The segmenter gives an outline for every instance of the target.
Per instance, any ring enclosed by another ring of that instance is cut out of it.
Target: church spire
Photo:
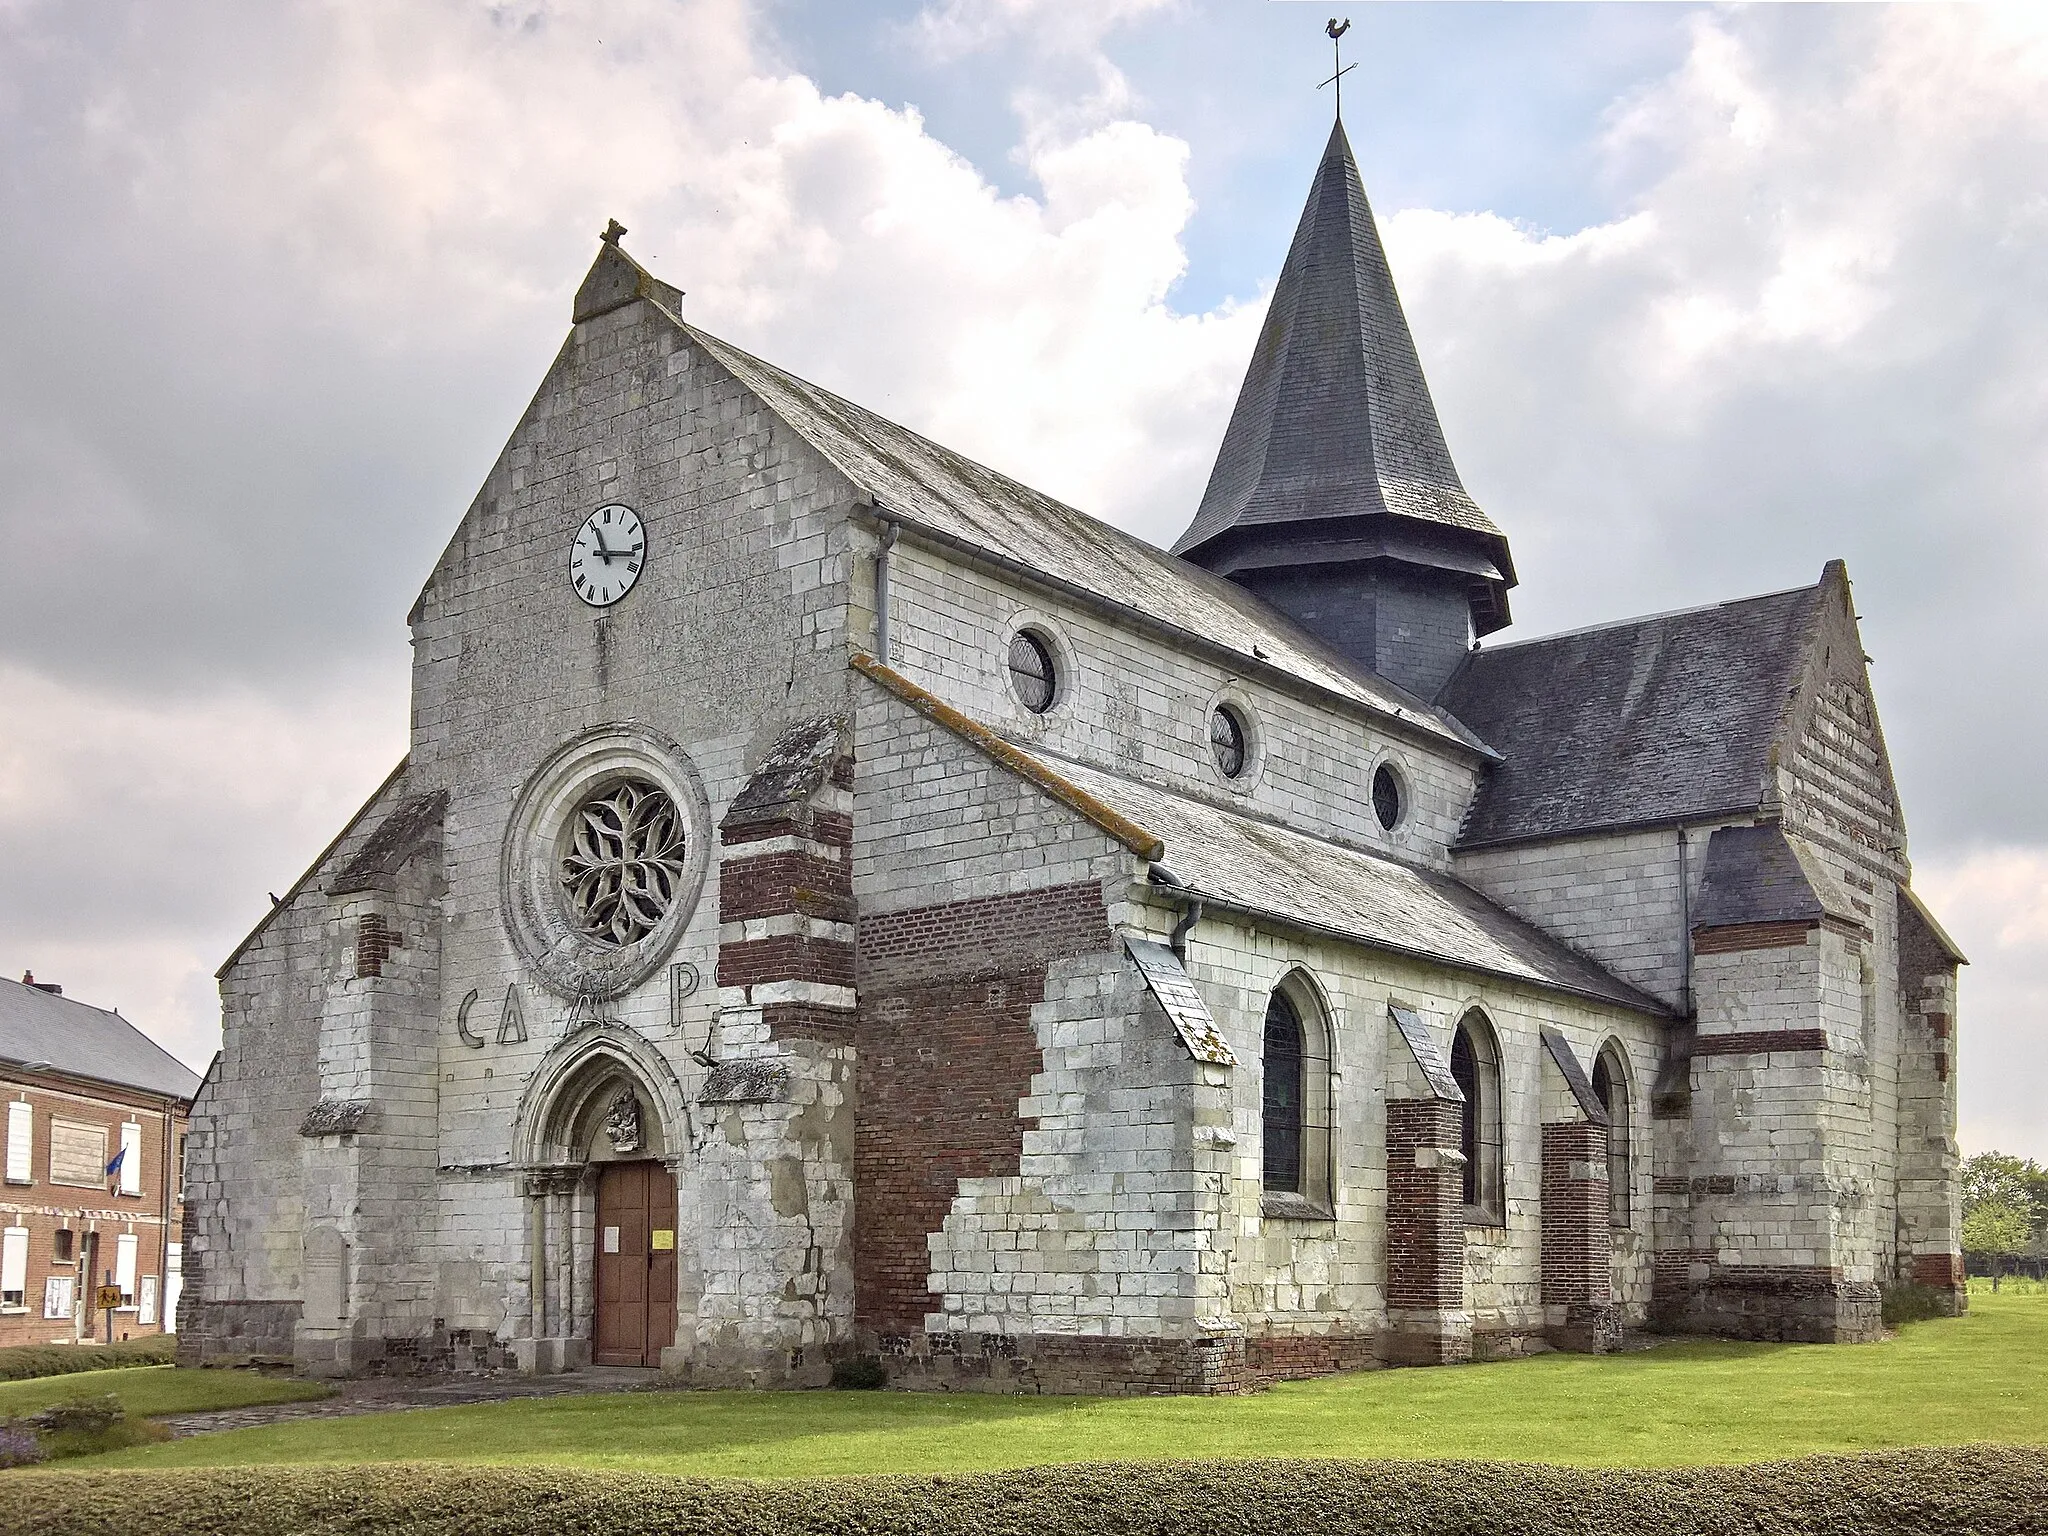
[[[1173,551],[1249,587],[1358,660],[1425,697],[1435,691],[1470,641],[1508,624],[1507,590],[1516,583],[1505,537],[1466,492],[1448,451],[1341,120],[1333,127],[1199,510]]]

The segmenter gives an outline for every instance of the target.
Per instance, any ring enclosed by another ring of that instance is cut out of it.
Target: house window
[[[104,1189],[107,1181],[107,1127],[53,1119],[51,1123],[48,1159],[48,1176],[51,1182],[68,1186]]]
[[[1292,977],[1268,999],[1263,1040],[1262,1135],[1263,1210],[1269,1215],[1303,1217],[1328,1216],[1331,1210],[1330,1136],[1331,1105],[1329,1036],[1323,1013],[1311,988]]]
[[[24,1184],[32,1182],[33,1108],[28,1102],[16,1101],[8,1104],[7,1111],[5,1161],[5,1179],[7,1183]]]
[[[25,1227],[11,1226],[0,1231],[0,1309],[26,1312],[27,1261],[29,1233]]]
[[[151,1275],[141,1276],[139,1296],[138,1324],[151,1325],[157,1322],[159,1276]]]
[[[132,1120],[119,1126],[120,1141],[118,1154],[118,1192],[123,1195],[139,1196],[142,1191],[142,1161],[141,1126]]]
[[[122,1309],[133,1308],[136,1304],[138,1238],[133,1234],[122,1234],[117,1237],[114,1285],[120,1290]]]
[[[52,1260],[58,1263],[72,1263],[75,1258],[75,1233],[69,1228],[58,1228],[53,1232]]]
[[[1451,1056],[1451,1072],[1464,1096],[1461,1125],[1461,1151],[1464,1157],[1463,1197],[1468,1225],[1502,1225],[1504,1221],[1504,1170],[1501,1104],[1500,1054],[1494,1032],[1482,1013],[1475,1009],[1463,1018],[1454,1037]]]
[[[1630,1103],[1625,1058],[1618,1042],[1608,1041],[1596,1059],[1591,1081],[1594,1092],[1606,1109],[1609,1117],[1607,1154],[1611,1225],[1617,1229],[1631,1226],[1631,1134]]]
[[[1008,650],[1008,669],[1012,686],[1020,703],[1032,713],[1043,713],[1050,709],[1056,697],[1057,674],[1051,646],[1044,637],[1032,630],[1021,630],[1011,639]]]
[[[75,1277],[69,1275],[53,1276],[46,1278],[43,1311],[44,1320],[70,1320],[73,1315],[75,1288]]]

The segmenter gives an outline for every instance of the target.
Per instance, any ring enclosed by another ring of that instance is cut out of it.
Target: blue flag
[[[125,1158],[128,1148],[124,1145],[106,1166],[105,1173],[107,1177],[114,1177],[119,1173]]]

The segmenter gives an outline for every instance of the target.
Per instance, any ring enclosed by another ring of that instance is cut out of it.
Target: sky
[[[201,1068],[218,1039],[213,970],[405,751],[409,604],[566,333],[570,297],[610,216],[637,257],[685,291],[692,321],[1125,528],[1168,543],[1194,509],[1330,122],[1328,0],[601,0],[106,3],[0,0],[0,872],[0,964],[122,1011]],[[1909,824],[1915,885],[1963,947],[1962,1143],[2048,1158],[2048,724],[2035,646],[2047,567],[2048,7],[1354,4],[1343,112],[1455,458],[1517,554],[1516,637],[1813,582],[1829,557],[1847,560]]]

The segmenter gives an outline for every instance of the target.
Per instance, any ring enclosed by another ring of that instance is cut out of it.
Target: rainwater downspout
[[[892,665],[890,653],[890,578],[891,554],[900,533],[900,525],[892,521],[883,524],[875,567],[876,659],[884,666]]]
[[[1694,1014],[1690,925],[1689,850],[1686,829],[1682,826],[1677,830],[1678,854],[1681,963],[1681,1002],[1683,1015],[1690,1019]]]
[[[1180,899],[1184,902],[1182,915],[1172,931],[1169,940],[1169,947],[1178,958],[1185,962],[1187,937],[1204,916],[1204,906],[1201,898],[1186,890],[1179,878],[1164,865],[1156,862],[1150,867],[1149,878],[1153,883],[1173,888],[1181,893]]]

